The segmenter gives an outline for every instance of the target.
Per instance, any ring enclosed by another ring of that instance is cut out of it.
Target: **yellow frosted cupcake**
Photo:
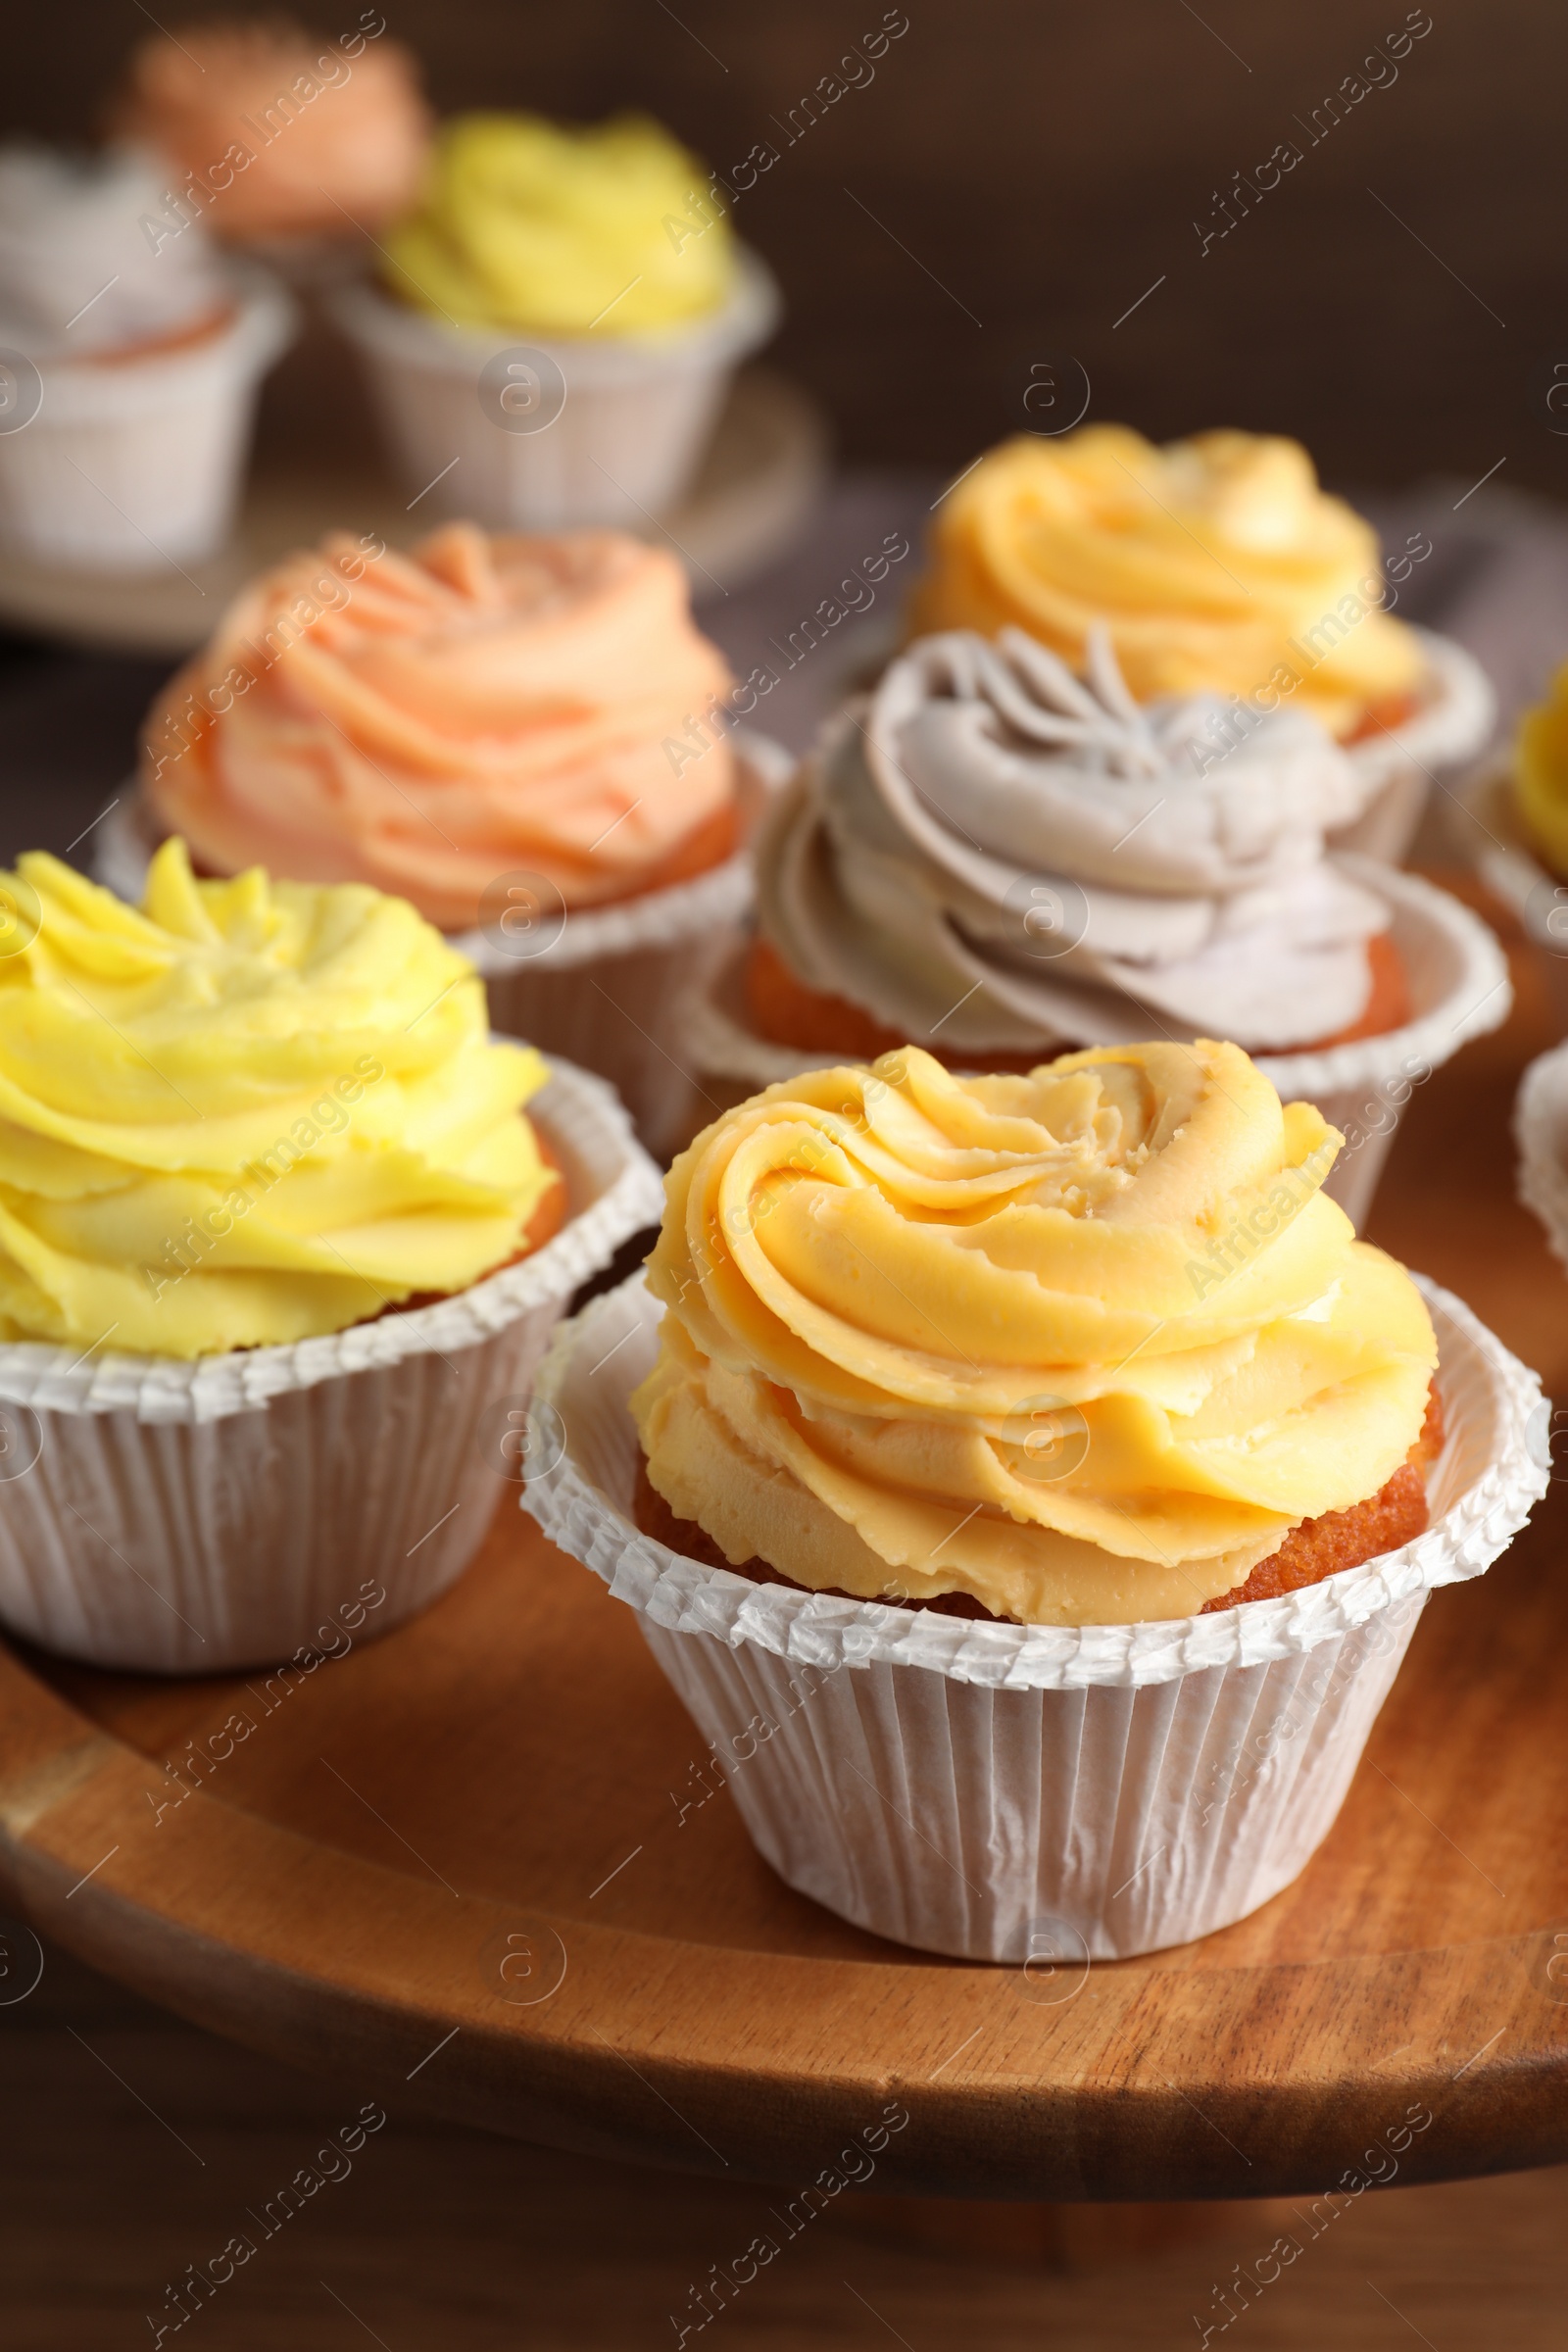
[[[1516,805],[1533,847],[1556,876],[1568,879],[1568,665],[1566,662],[1554,674],[1544,700],[1526,710],[1516,731],[1513,771]]]
[[[466,115],[445,124],[438,136],[421,202],[388,236],[385,275],[394,294],[413,307],[463,324],[557,338],[614,337],[680,326],[716,311],[732,292],[738,264],[729,222],[717,197],[707,200],[708,220],[687,220],[694,194],[709,185],[702,163],[646,116],[623,115],[592,127],[558,125],[537,115],[494,112]]]
[[[418,65],[409,48],[385,36],[385,19],[371,31],[368,10],[356,29],[318,38],[286,20],[191,23],[146,34],[132,53],[112,117],[118,134],[159,155],[172,176],[163,211],[202,218],[221,240],[283,254],[307,240],[345,241],[379,231],[415,201],[430,139]]]
[[[1067,1998],[1088,1963],[1189,1940],[1250,1912],[1297,1875],[1331,1826],[1429,1589],[1482,1573],[1546,1488],[1540,1384],[1451,1297],[1357,1240],[1322,1185],[1342,1139],[1308,1104],[1283,1102],[1239,1048],[1202,1042],[1101,1048],[1014,1076],[954,1077],[917,1050],[779,1084],[712,1124],[675,1163],[648,1274],[594,1303],[552,1348],[540,1394],[562,1417],[563,1460],[526,1490],[523,1505],[628,1606],[716,1761],[758,1848],[789,1884],[877,1935],[973,1959],[1040,1963],[1023,1985]]]
[[[363,349],[390,441],[414,492],[496,527],[611,522],[637,529],[684,494],[734,364],[773,329],[779,302],[764,267],[733,239],[726,199],[703,165],[654,121],[630,114],[588,128],[556,124],[532,114],[490,112],[458,117],[439,131],[420,201],[385,237],[380,286],[351,289],[338,308],[341,320]]]
[[[364,887],[271,883],[258,867],[228,882],[198,882],[176,838],[158,851],[139,910],[40,853],[0,880],[9,952],[0,962],[0,1379],[31,1468],[0,1484],[0,1617],[30,1637],[105,1663],[219,1668],[278,1654],[315,1634],[317,1612],[370,1571],[388,1586],[390,1624],[457,1575],[482,1535],[497,1483],[471,1446],[475,1419],[495,1395],[517,1404],[548,1329],[585,1266],[602,1262],[645,1212],[651,1173],[600,1091],[550,1072],[533,1049],[489,1039],[478,976],[408,904]],[[416,1569],[404,1556],[428,1533]]]

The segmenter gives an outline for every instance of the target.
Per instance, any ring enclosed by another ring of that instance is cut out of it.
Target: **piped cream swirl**
[[[532,1214],[559,1183],[521,1107],[549,1075],[535,1050],[489,1039],[483,987],[473,969],[407,904],[359,886],[320,888],[247,872],[231,882],[199,882],[177,838],[156,854],[140,910],[39,852],[0,879],[0,1338],[185,1357],[331,1334],[421,1293],[457,1293],[519,1252]]]
[[[537,875],[573,910],[653,890],[726,853],[734,785],[733,754],[721,735],[695,757],[684,742],[692,717],[731,683],[722,656],[694,627],[686,580],[676,557],[613,531],[491,535],[454,522],[406,553],[367,554],[343,534],[260,575],[228,609],[210,643],[171,680],[148,713],[142,777],[154,813],[211,869],[231,874],[254,862],[304,880],[365,883],[409,899],[428,919],[453,932],[478,925],[486,887],[514,870]]]
[[[1253,698],[1268,690],[1298,695],[1340,738],[1354,732],[1374,708],[1416,691],[1424,665],[1417,639],[1389,612],[1375,532],[1347,504],[1321,490],[1306,450],[1288,438],[1218,429],[1160,447],[1122,425],[1093,424],[1054,438],[1020,435],[988,452],[941,504],[933,533],[930,569],[916,591],[912,617],[916,631],[1018,625],[1080,667],[1092,626],[1108,625],[1128,683],[1139,701],[1203,691]]]
[[[1270,713],[1225,752],[1222,706],[1206,696],[1138,707],[1127,692],[1104,635],[1092,635],[1085,680],[1018,630],[1004,630],[995,645],[969,631],[922,639],[890,667],[872,700],[843,715],[773,812],[758,852],[760,929],[807,988],[847,999],[906,1038],[963,1054],[1040,1052],[1064,1044],[1131,1042],[1156,1023],[1172,1034],[1222,1034],[1254,1051],[1283,1051],[1353,1025],[1366,1009],[1371,987],[1366,942],[1389,925],[1388,907],[1325,856],[1325,833],[1360,814],[1369,787],[1317,722],[1300,710]]]
[[[679,1516],[698,1522],[737,1565],[756,1556],[804,1586],[918,1599],[965,1592],[999,1616],[1040,1623],[1117,1623],[1188,1615],[1234,1587],[1302,1520],[1365,1500],[1390,1478],[1419,1435],[1437,1349],[1426,1309],[1404,1270],[1362,1242],[1320,1187],[1342,1140],[1309,1104],[1288,1104],[1234,1045],[1143,1045],[1067,1056],[1025,1077],[955,1079],[917,1049],[778,1085],[711,1125],[674,1164],[649,1286],[665,1306],[658,1364],[632,1398],[653,1484]]]

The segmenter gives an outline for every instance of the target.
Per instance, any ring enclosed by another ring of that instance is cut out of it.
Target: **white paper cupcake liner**
[[[1515,1101],[1512,1128],[1518,1152],[1517,1182],[1519,1198],[1538,1217],[1556,1255],[1568,1269],[1568,1047],[1566,1043],[1535,1058],[1524,1072]]]
[[[265,273],[249,266],[236,273],[237,315],[227,326],[191,349],[112,365],[39,363],[43,402],[28,424],[0,435],[0,537],[46,564],[118,571],[150,571],[167,563],[198,563],[216,554],[228,538],[241,482],[260,378],[291,338],[296,311],[286,292]]]
[[[529,1107],[566,1173],[571,1218],[549,1244],[458,1296],[320,1338],[189,1361],[14,1343],[0,1348],[0,1623],[44,1646],[106,1668],[178,1673],[226,1671],[273,1661],[319,1641],[367,1584],[382,1590],[369,1628],[380,1633],[432,1600],[467,1564],[487,1528],[510,1455],[523,1440],[532,1378],[552,1329],[579,1285],[609,1263],[620,1243],[661,1215],[662,1187],[608,1086],[560,1061]],[[490,1432],[498,1407],[523,1418]]]
[[[1560,1027],[1568,1027],[1568,885],[1544,864],[1527,833],[1516,805],[1511,757],[1505,753],[1484,763],[1452,798],[1447,828],[1450,839],[1546,959],[1544,970]]]
[[[782,308],[776,283],[759,257],[741,248],[734,291],[712,317],[664,333],[560,341],[519,330],[474,331],[453,327],[398,302],[367,281],[328,296],[332,316],[363,357],[369,390],[400,473],[412,494],[429,494],[434,512],[477,520],[492,528],[552,529],[598,523],[640,531],[683,495],[696,471],[729,379],[740,360],[771,335]],[[514,356],[532,374],[515,378],[522,415],[511,419],[481,372],[497,357]],[[533,430],[507,429],[530,411],[550,419]]]
[[[451,944],[471,960],[485,979],[491,1026],[594,1071],[615,1086],[648,1149],[666,1158],[714,1115],[716,1106],[705,1100],[684,1032],[686,992],[732,953],[753,902],[753,868],[747,846],[769,796],[790,776],[791,756],[768,738],[745,729],[733,733],[743,848],[722,863],[680,884],[608,906],[550,916],[548,907],[515,946],[482,930],[451,935]],[[143,897],[148,862],[164,832],[132,781],[95,832],[94,878],[134,905]]]
[[[1496,699],[1485,670],[1461,645],[1432,631],[1417,629],[1428,665],[1417,709],[1404,721],[1349,748],[1349,759],[1363,776],[1376,781],[1376,795],[1359,819],[1330,836],[1330,847],[1397,864],[1407,855],[1416,834],[1436,772],[1473,759],[1488,742],[1496,720]]]
[[[1410,873],[1356,856],[1344,856],[1336,861],[1393,907],[1391,934],[1404,963],[1414,1008],[1414,1018],[1395,1031],[1320,1051],[1252,1056],[1284,1101],[1311,1101],[1348,1139],[1324,1187],[1361,1230],[1409,1093],[1470,1039],[1500,1026],[1512,1004],[1507,960],[1489,927],[1451,895]],[[826,1065],[830,1057],[759,1039],[736,1014],[737,973],[731,956],[705,985],[689,984],[677,1013],[691,1062],[717,1114],[764,1088]]]
[[[1434,1524],[1410,1544],[1296,1593],[1177,1621],[1078,1629],[993,1624],[771,1587],[687,1559],[635,1529],[631,1513],[639,1446],[626,1399],[655,1357],[660,1310],[638,1275],[559,1332],[539,1375],[538,1396],[559,1414],[564,1452],[555,1470],[529,1482],[521,1501],[550,1536],[636,1611],[651,1648],[720,1763],[755,1845],[785,1880],[840,1915],[893,1940],[972,1959],[1078,1961],[1130,1956],[1205,1935],[1252,1911],[1296,1877],[1332,1826],[1429,1590],[1479,1575],[1501,1553],[1548,1483],[1541,1385],[1452,1296],[1420,1280],[1438,1331],[1446,1443],[1429,1480]]]

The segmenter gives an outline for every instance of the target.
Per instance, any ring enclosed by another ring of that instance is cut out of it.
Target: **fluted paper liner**
[[[1488,887],[1518,921],[1533,944],[1544,953],[1546,976],[1554,1002],[1559,1031],[1568,1026],[1568,883],[1544,864],[1517,806],[1512,756],[1506,753],[1483,764],[1450,800],[1448,835]]]
[[[1568,1268],[1568,1047],[1565,1043],[1535,1058],[1524,1072],[1514,1105],[1513,1130],[1519,1155],[1517,1177],[1519,1198],[1540,1219],[1555,1254]]]
[[[1175,1621],[1074,1629],[988,1623],[799,1592],[697,1564],[638,1531],[630,1517],[639,1447],[626,1397],[654,1361],[660,1311],[638,1275],[559,1331],[539,1375],[538,1396],[562,1415],[564,1455],[521,1499],[543,1529],[637,1612],[650,1647],[720,1762],[755,1845],[788,1883],[858,1925],[906,1944],[984,1961],[1123,1957],[1203,1936],[1252,1911],[1296,1877],[1332,1826],[1430,1589],[1480,1575],[1505,1547],[1546,1487],[1545,1413],[1539,1383],[1451,1295],[1417,1277],[1438,1330],[1446,1442],[1429,1479],[1434,1524],[1408,1545],[1293,1594]]]
[[[249,264],[233,268],[236,313],[231,322],[188,348],[114,365],[43,362],[43,405],[26,428],[0,437],[0,534],[44,564],[131,573],[213,557],[227,538],[242,478],[260,379],[296,331],[296,306],[269,274]]]
[[[1455,641],[1424,629],[1416,630],[1428,667],[1416,709],[1402,721],[1348,748],[1351,760],[1363,775],[1376,781],[1376,794],[1359,819],[1331,835],[1331,847],[1397,863],[1409,853],[1438,768],[1453,767],[1475,757],[1488,741],[1496,718],[1495,697],[1488,676],[1472,656]]]
[[[359,352],[386,439],[412,491],[434,490],[436,512],[466,514],[493,529],[550,529],[611,525],[640,532],[682,498],[696,472],[735,367],[773,332],[782,307],[777,284],[758,256],[742,247],[732,294],[715,312],[665,330],[568,339],[510,329],[456,328],[399,302],[366,281],[327,293],[325,307]],[[493,355],[541,352],[556,365],[565,387],[565,401],[550,423],[533,432],[507,431],[479,401],[479,372]]]
[[[704,1101],[685,1035],[683,1001],[695,978],[706,978],[733,945],[754,899],[750,851],[744,846],[732,858],[685,882],[612,905],[570,912],[560,933],[527,956],[512,956],[477,929],[450,937],[485,978],[492,1026],[595,1072],[613,1083],[649,1149],[667,1156],[714,1113]],[[99,826],[94,870],[97,880],[135,905],[143,896],[148,859],[164,833],[133,784]],[[732,737],[744,845],[793,763],[781,746],[744,728]]]
[[[379,1633],[427,1603],[462,1572],[485,1533],[500,1482],[475,1430],[481,1413],[502,1398],[523,1409],[546,1341],[575,1290],[662,1210],[662,1186],[608,1085],[560,1061],[528,1108],[564,1168],[572,1214],[554,1240],[454,1298],[291,1345],[244,1349],[192,1361],[20,1343],[0,1345],[0,1622],[45,1646],[107,1668],[209,1673],[274,1661],[329,1636],[333,1615],[369,1583],[383,1590],[370,1625]]]
[[[1318,1051],[1252,1055],[1284,1101],[1308,1100],[1348,1138],[1324,1188],[1361,1230],[1404,1104],[1412,1089],[1474,1036],[1488,1033],[1505,1020],[1513,1000],[1506,958],[1490,928],[1452,896],[1409,872],[1347,854],[1335,861],[1392,906],[1391,936],[1404,963],[1415,1010],[1411,1020],[1394,1031]],[[739,995],[732,963],[702,985],[688,983],[679,1026],[699,1080],[710,1095],[722,1096],[710,1117],[766,1087],[826,1065],[831,1057],[759,1039],[730,1008]]]

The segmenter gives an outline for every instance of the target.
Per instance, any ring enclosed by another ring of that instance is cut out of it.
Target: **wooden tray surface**
[[[287,1694],[264,1676],[179,1683],[105,1675],[0,1648],[0,1883],[39,1926],[92,1964],[204,2026],[318,2071],[374,2066],[434,2111],[559,2146],[737,2177],[808,2180],[890,2108],[909,2116],[878,2158],[883,2185],[934,2196],[1128,2199],[1257,2196],[1328,2187],[1422,2110],[1431,2117],[1398,2156],[1401,2182],[1543,2164],[1568,2158],[1568,1504],[1556,1485],[1528,1531],[1483,1581],[1434,1595],[1337,1827],[1299,1881],[1248,1921],[1195,1945],[1048,1983],[910,1952],[859,1934],[783,1886],[754,1853],[698,1736],[645,1650],[633,1616],[539,1536],[507,1489],[483,1554],[456,1589],[422,1619],[321,1666]],[[1380,1194],[1373,1237],[1458,1292],[1554,1388],[1568,1375],[1568,1282],[1514,1195],[1509,1111],[1520,1067],[1557,1035],[1543,968],[1514,941],[1520,1002],[1505,1032],[1471,1047],[1413,1096]],[[255,1725],[183,1802],[167,1772],[240,1711]]]

